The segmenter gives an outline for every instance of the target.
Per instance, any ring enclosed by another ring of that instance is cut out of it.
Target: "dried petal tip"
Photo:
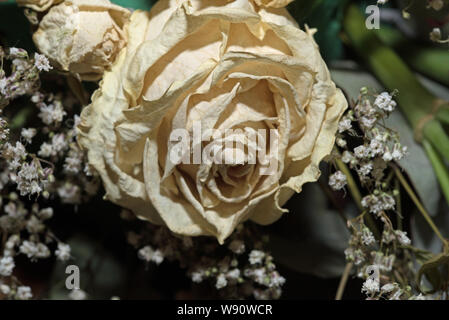
[[[24,7],[29,8],[36,11],[41,12],[48,10],[51,7],[63,1],[61,0],[17,0],[17,4]]]

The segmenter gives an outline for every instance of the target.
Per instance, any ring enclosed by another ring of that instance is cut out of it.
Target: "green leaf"
[[[419,270],[417,277],[418,281],[417,280],[418,284],[421,288],[421,291],[426,294],[435,292],[443,288],[441,287],[447,279],[447,269],[449,265],[449,253],[446,249],[445,252],[436,255],[423,264]],[[421,287],[421,283],[424,275],[432,286],[432,290],[426,290]]]
[[[156,3],[156,0],[111,0],[111,2],[112,2],[123,7],[128,8],[146,10],[150,10],[153,4]]]
[[[316,1],[304,0],[297,0],[292,3],[289,9],[293,17],[297,20],[301,27],[305,24],[312,28],[317,28],[318,30],[314,37],[320,47],[320,51],[324,59],[327,61],[335,60],[342,57],[343,53],[343,45],[339,35],[342,26],[341,22],[343,17],[343,11],[347,1],[323,0]]]

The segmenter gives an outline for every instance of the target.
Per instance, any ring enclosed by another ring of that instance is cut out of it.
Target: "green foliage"
[[[435,255],[424,263],[421,267],[418,273],[418,284],[420,284],[422,280],[423,276],[425,276],[432,286],[432,290],[426,292],[425,288],[421,288],[421,291],[425,293],[433,293],[437,291],[442,289],[447,281],[448,270],[449,264],[449,250],[447,242],[445,248],[443,252],[437,255]]]
[[[148,10],[150,10],[152,6],[156,1],[157,0],[111,0],[111,2],[112,2],[123,7],[135,9]]]
[[[336,60],[342,57],[343,53],[343,44],[339,36],[342,25],[343,14],[347,1],[323,0],[312,1],[308,0],[296,0],[289,6],[289,10],[293,17],[297,20],[302,28],[305,24],[312,28],[317,28],[318,31],[315,35],[315,39],[320,47],[321,54],[326,61]]]

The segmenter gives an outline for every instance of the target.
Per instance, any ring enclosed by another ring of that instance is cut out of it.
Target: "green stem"
[[[351,195],[360,211],[363,211],[364,209],[361,203],[362,201],[362,196],[354,179],[348,167],[342,161],[337,159],[336,164],[339,170],[346,176],[348,188],[351,194]],[[381,239],[381,235],[373,218],[369,213],[364,216],[365,223],[374,235],[377,240]]]
[[[435,233],[443,243],[445,245],[446,241],[433,221],[429,214],[421,203],[411,187],[397,166],[393,166],[393,168],[395,172],[397,177],[409,196],[425,219],[429,225]]]
[[[348,262],[345,267],[344,271],[340,280],[336,295],[335,300],[341,300],[343,296],[344,291],[346,287],[347,282],[349,277],[349,275],[353,267],[353,263],[352,262]]]
[[[395,181],[395,189],[397,192],[396,198],[397,210],[396,216],[397,224],[397,228],[398,230],[402,230],[403,229],[402,222],[403,217],[402,214],[402,205],[400,189],[400,184],[398,180],[396,178]]]
[[[362,205],[361,206],[362,196],[354,179],[353,178],[351,173],[349,169],[342,161],[337,159],[336,162],[338,169],[346,176],[347,180],[348,187],[352,196],[352,197],[356,203],[356,204],[360,211],[364,209]]]
[[[447,169],[443,160],[430,143],[425,140],[424,139],[423,144],[424,148],[433,167],[439,182],[444,195],[447,201],[449,202],[449,173]]]
[[[401,57],[412,67],[412,69],[433,79],[448,86],[449,86],[449,50],[446,48],[418,44],[411,41],[401,34],[401,32],[393,28],[386,26],[382,26],[377,32],[377,34],[384,43],[398,52]]]
[[[449,108],[445,107],[442,107],[438,112],[436,115],[437,119],[444,124],[449,125]]]

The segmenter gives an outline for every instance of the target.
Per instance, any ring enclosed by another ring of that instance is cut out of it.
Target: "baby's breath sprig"
[[[345,284],[351,271],[355,268],[357,277],[365,280],[362,289],[369,299],[423,299],[428,297],[421,294],[420,283],[415,281],[417,275],[414,266],[415,256],[411,241],[406,232],[402,229],[401,186],[438,236],[445,242],[436,226],[401,172],[397,164],[407,153],[407,148],[400,143],[399,134],[385,126],[385,120],[396,106],[395,93],[384,92],[377,94],[366,88],[362,88],[357,101],[352,104],[340,123],[336,141],[336,148],[332,155],[332,161],[336,170],[329,178],[329,185],[336,191],[347,188],[362,214],[346,222],[352,235],[345,253],[348,264],[337,292],[336,299],[342,299]]]
[[[240,225],[223,246],[220,246],[216,240],[207,238],[176,237],[165,227],[155,226],[145,222],[138,222],[138,229],[128,233],[128,242],[138,250],[138,257],[147,263],[161,264],[164,260],[175,261],[179,262],[182,268],[186,269],[188,275],[193,283],[209,283],[211,288],[216,289],[219,296],[228,299],[254,298],[263,300],[280,298],[285,280],[276,269],[273,258],[265,249],[268,239],[260,234],[256,226],[250,224]],[[121,216],[126,220],[130,221],[134,220],[132,213],[123,209]]]

